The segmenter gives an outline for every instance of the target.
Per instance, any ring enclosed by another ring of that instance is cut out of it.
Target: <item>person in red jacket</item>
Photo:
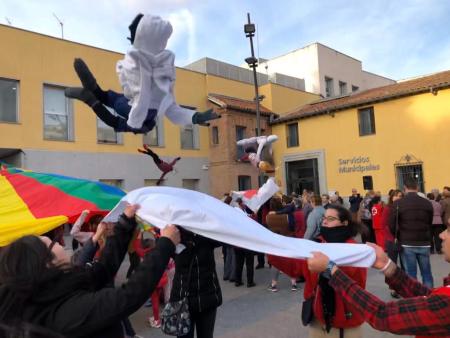
[[[372,205],[371,209],[372,217],[372,225],[374,230],[376,242],[376,244],[380,246],[384,249],[385,249],[385,233],[383,228],[382,219],[382,215],[384,208],[383,203],[381,200],[381,196],[377,195],[372,199]]]
[[[310,330],[309,337],[344,337],[348,338],[355,337],[357,338],[362,337],[361,326],[365,319],[357,309],[344,301],[339,292],[335,292],[329,284],[329,280],[330,276],[324,273],[319,274],[308,269],[307,261],[303,260],[303,272],[306,280],[304,290],[304,300],[302,318],[305,325],[309,324]],[[355,243],[354,237],[358,231],[357,223],[353,222],[351,214],[346,208],[338,205],[330,205],[326,211],[323,220],[318,241],[325,243]],[[362,288],[365,288],[367,275],[367,269],[363,268],[347,267],[340,268],[358,285]],[[312,316],[306,316],[309,312]]]

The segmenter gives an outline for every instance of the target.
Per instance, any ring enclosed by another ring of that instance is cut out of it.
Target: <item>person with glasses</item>
[[[320,337],[344,337],[348,338],[357,337],[362,337],[361,325],[365,320],[356,309],[344,302],[343,298],[329,285],[330,274],[326,271],[321,273],[312,272],[307,268],[307,263],[304,259],[302,266],[306,280],[304,290],[304,297],[305,301],[302,310],[302,317],[304,325],[309,325],[309,337],[313,338]],[[354,239],[358,232],[359,228],[358,224],[353,221],[350,211],[344,207],[339,205],[329,205],[324,214],[320,228],[319,234],[316,239],[320,243],[356,243]],[[363,268],[349,267],[342,267],[342,270],[358,285],[362,288],[365,288],[367,275],[367,269]]]
[[[176,226],[170,224],[160,231],[162,235],[154,250],[146,256],[143,261],[126,283],[119,288],[114,288],[110,286],[124,258],[136,227],[135,215],[138,205],[131,205],[127,206],[114,228],[114,234],[108,238],[99,261],[84,267],[75,267],[70,264],[70,258],[60,244],[46,237],[30,235],[20,238],[3,249],[0,253],[0,323],[25,322],[43,327],[63,335],[73,337],[96,337],[121,338],[125,336],[120,322],[139,309],[146,301],[157,285],[171,257],[175,252],[175,247],[180,241],[180,235]]]

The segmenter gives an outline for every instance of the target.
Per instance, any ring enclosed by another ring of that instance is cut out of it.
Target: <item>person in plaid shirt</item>
[[[329,285],[349,304],[358,310],[369,324],[376,329],[402,335],[416,335],[416,337],[450,337],[450,276],[444,279],[444,286],[439,288],[431,289],[423,285],[416,280],[410,277],[390,260],[381,247],[369,244],[376,250],[376,260],[372,267],[379,270],[384,274],[389,287],[399,293],[404,299],[386,303],[362,288],[345,274],[324,254],[317,252],[313,253],[313,257],[308,259],[308,268],[312,271],[327,274],[330,278]],[[443,250],[446,261],[450,263],[450,226],[439,235],[443,242]]]

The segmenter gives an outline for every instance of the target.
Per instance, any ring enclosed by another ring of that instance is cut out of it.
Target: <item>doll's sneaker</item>
[[[69,98],[76,99],[77,99],[84,102],[90,106],[92,106],[91,107],[99,101],[97,99],[91,91],[84,89],[86,88],[76,87],[69,87],[65,89],[65,96]]]
[[[97,82],[95,78],[84,61],[80,58],[75,58],[74,63],[74,68],[84,88],[94,92],[97,87]]]

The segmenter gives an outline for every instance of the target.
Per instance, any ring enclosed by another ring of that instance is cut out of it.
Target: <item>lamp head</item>
[[[249,23],[244,25],[244,30],[245,34],[247,34],[249,36],[253,36],[253,35],[255,32],[256,31],[255,26],[253,23]]]

